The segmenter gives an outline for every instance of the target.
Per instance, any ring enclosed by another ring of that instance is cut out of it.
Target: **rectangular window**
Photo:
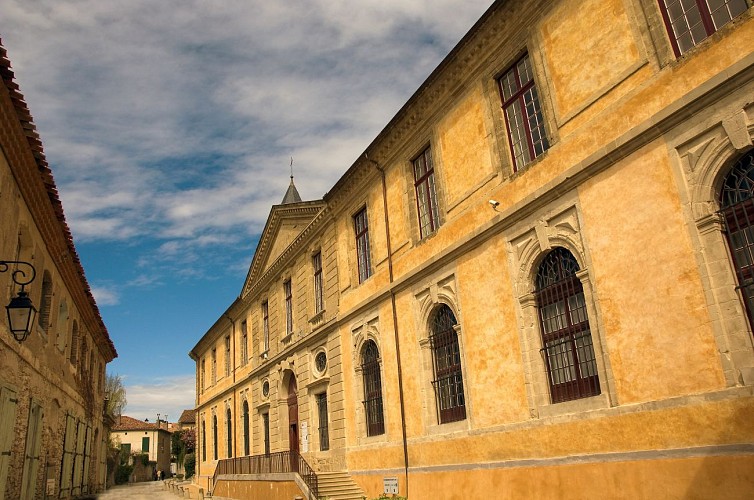
[[[40,456],[40,449],[42,438],[42,409],[40,405],[33,400],[30,407],[26,438],[26,446],[23,473],[21,498],[35,498],[37,478],[39,468]]]
[[[326,393],[316,394],[316,399],[318,411],[319,423],[319,438],[320,450],[323,451],[329,450],[329,433],[328,420],[327,397]]]
[[[211,382],[213,385],[216,384],[217,378],[217,360],[216,349],[213,348],[211,352]]]
[[[142,444],[141,449],[142,453],[147,454],[149,454],[150,448],[150,439],[147,435],[146,437],[142,437]]]
[[[659,0],[662,15],[676,56],[680,56],[687,51],[718,30],[734,18],[747,10],[746,0]]]
[[[248,362],[248,328],[247,321],[243,320],[241,324],[241,359],[241,363],[244,367]]]
[[[439,216],[432,158],[431,149],[429,147],[413,160],[413,168],[418,216],[421,239],[435,231],[439,225]]]
[[[206,370],[206,359],[202,358],[201,362],[200,377],[200,387],[202,392],[203,392],[205,388]]]
[[[16,422],[18,398],[16,392],[6,387],[0,387],[0,498],[6,498],[5,493],[11,457],[13,449],[14,431]],[[67,446],[62,452],[65,458],[67,449]]]
[[[264,454],[269,456],[270,452],[270,435],[269,416],[268,412],[262,414],[263,425],[264,447]]]
[[[312,258],[314,285],[315,311],[316,315],[324,310],[324,297],[323,282],[322,267],[321,252],[317,252]]]
[[[503,103],[503,107],[513,161],[514,172],[519,170],[546,151],[549,147],[546,131],[534,79],[533,67],[527,53],[507,71],[498,81]]]
[[[225,336],[225,375],[226,377],[230,375],[231,365],[231,345],[230,336]]]
[[[268,301],[264,301],[261,306],[262,310],[263,324],[263,346],[262,344],[263,352],[267,352],[269,349],[269,312]]]
[[[291,335],[293,332],[293,317],[292,294],[292,284],[290,279],[284,282],[285,307],[286,311],[286,335]]]
[[[359,283],[363,282],[370,277],[371,273],[370,252],[369,244],[367,212],[366,207],[361,210],[353,217],[354,223],[356,242],[357,260]]]

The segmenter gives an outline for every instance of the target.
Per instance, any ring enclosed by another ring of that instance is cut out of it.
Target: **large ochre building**
[[[0,499],[74,498],[104,490],[106,481],[106,447],[108,431],[104,412],[106,364],[117,356],[86,279],[67,224],[54,180],[29,110],[15,80],[5,49],[0,45],[0,234],[0,261],[21,261],[30,263],[36,271],[35,279],[24,288],[37,311],[27,339],[19,343],[11,333],[4,306],[23,289],[12,280],[15,271],[32,275],[29,267],[22,264],[0,264],[0,402]]]
[[[334,476],[353,493],[374,499],[397,479],[399,493],[412,499],[489,498],[751,498],[754,494],[754,251],[754,10],[750,1],[600,0],[496,1],[321,200],[302,201],[292,183],[281,204],[273,206],[239,297],[191,349],[197,372],[197,483],[221,496],[240,498],[291,498],[300,487],[281,476],[247,473],[293,449],[319,477],[319,495],[335,496]]]

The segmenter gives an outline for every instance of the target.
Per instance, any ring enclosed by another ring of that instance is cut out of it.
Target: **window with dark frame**
[[[420,231],[420,237],[423,238],[432,233],[439,227],[439,210],[437,199],[431,148],[428,147],[416,158],[412,161],[413,167],[418,218]]]
[[[212,418],[213,422],[213,454],[214,460],[218,460],[218,431],[217,416],[213,414]]]
[[[658,0],[663,19],[667,29],[675,55],[679,57],[686,52],[717,31],[734,18],[746,11],[748,7],[746,0]]]
[[[226,336],[225,339],[225,375],[226,377],[230,375],[231,363],[231,345],[230,336]]]
[[[286,334],[290,336],[293,332],[293,322],[292,289],[292,284],[290,278],[284,282],[285,307],[286,311]]]
[[[202,416],[201,429],[201,435],[202,457],[202,461],[206,462],[207,460],[206,449],[206,426],[204,420]]]
[[[457,321],[453,312],[448,305],[442,304],[435,310],[431,324],[431,334],[429,338],[433,356],[433,365],[435,378],[432,382],[435,392],[439,423],[447,423],[466,419],[465,399],[459,342],[456,330]]]
[[[368,226],[367,209],[365,207],[353,216],[355,232],[359,283],[363,282],[370,277],[371,273],[370,250],[369,243]]]
[[[206,379],[206,359],[202,358],[201,362],[200,379],[200,384],[201,392],[204,392]]]
[[[545,361],[552,403],[556,403],[598,395],[601,392],[595,356],[582,284],[576,275],[579,265],[571,252],[564,248],[558,247],[548,253],[540,265],[535,280],[535,293],[537,302],[542,340],[542,351]]]
[[[316,400],[318,411],[319,435],[319,441],[320,451],[325,451],[329,450],[329,433],[328,418],[327,397],[327,393],[321,393],[316,395]]]
[[[324,310],[324,295],[323,282],[322,265],[321,252],[317,252],[312,257],[314,288],[315,310],[315,314],[318,314]]]
[[[750,327],[754,330],[754,150],[740,158],[731,168],[725,177],[719,200],[725,226],[725,233],[736,274],[738,286],[743,296]]]
[[[263,430],[264,446],[264,455],[270,455],[270,434],[269,417],[269,413],[262,413]]]
[[[242,421],[243,429],[244,451],[244,455],[246,456],[250,455],[250,439],[249,416],[249,407],[248,402],[244,399],[242,406]]]
[[[372,436],[384,434],[384,423],[379,351],[374,341],[368,340],[362,349],[361,366],[364,390],[364,405],[366,420],[367,435]]]
[[[503,109],[512,156],[514,172],[519,170],[550,148],[534,78],[533,68],[528,52],[497,80],[503,103]]]
[[[263,323],[263,344],[262,346],[263,352],[267,352],[269,349],[269,312],[268,301],[264,301],[261,306],[262,311]]]
[[[217,378],[217,359],[216,350],[214,347],[211,352],[211,382],[213,385],[216,384]]]
[[[245,319],[241,324],[241,334],[242,332],[241,341],[241,363],[244,367],[248,362],[248,325]]]
[[[226,422],[227,454],[226,452],[227,458],[232,458],[233,444],[232,421],[231,409],[229,407],[226,411]]]

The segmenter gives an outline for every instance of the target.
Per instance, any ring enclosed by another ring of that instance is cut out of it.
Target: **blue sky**
[[[129,401],[125,413],[136,418],[155,418],[158,412],[172,420],[194,405],[194,365],[187,353],[239,293],[271,205],[280,202],[289,181],[289,161],[293,156],[297,187],[303,199],[318,199],[334,184],[456,43],[490,5],[492,0],[293,0],[287,1],[225,0],[0,0],[0,36],[40,134],[87,277],[119,355],[107,370],[123,377]]]

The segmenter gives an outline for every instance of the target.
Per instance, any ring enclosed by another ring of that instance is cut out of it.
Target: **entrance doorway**
[[[299,435],[298,434],[298,413],[297,386],[294,374],[292,374],[289,381],[288,388],[288,399],[287,397],[289,424],[289,446],[291,454],[291,468],[293,472],[298,472]]]

